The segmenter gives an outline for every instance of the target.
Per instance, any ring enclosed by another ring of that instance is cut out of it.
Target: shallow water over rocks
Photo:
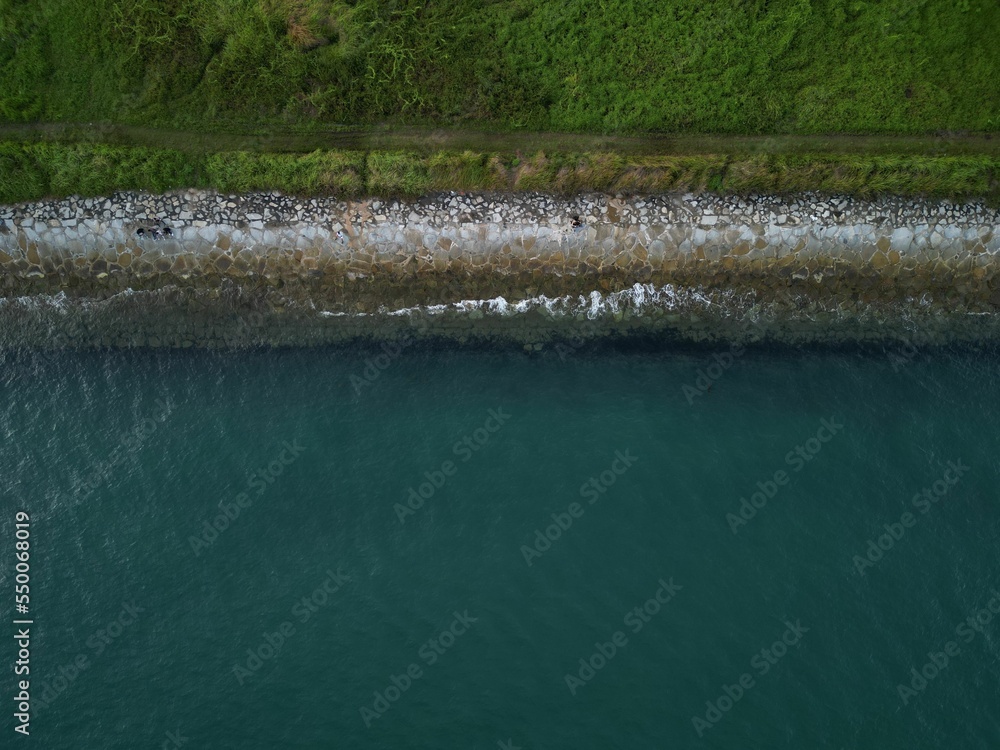
[[[815,195],[728,197],[697,195],[555,197],[537,194],[493,195],[438,194],[411,201],[374,199],[358,202],[264,194],[238,196],[189,191],[161,196],[125,192],[105,199],[68,199],[0,208],[0,320],[6,345],[57,346],[192,346],[309,345],[367,336],[392,339],[410,335],[509,340],[535,346],[554,340],[646,333],[690,341],[839,341],[995,339],[1000,331],[1000,211],[983,205],[884,198],[872,201]]]

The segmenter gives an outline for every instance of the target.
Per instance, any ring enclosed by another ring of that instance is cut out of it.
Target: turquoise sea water
[[[920,351],[892,359],[880,350],[750,350],[718,365],[711,350],[657,351],[638,346],[540,354],[416,347],[371,369],[378,348],[303,349],[239,354],[124,352],[4,356],[0,363],[0,550],[0,599],[7,631],[13,632],[14,513],[31,516],[31,740],[13,732],[14,644],[5,637],[3,747],[74,748],[186,747],[191,748],[994,748],[1000,746],[1000,613],[1000,578],[997,434],[1000,357],[983,350]]]

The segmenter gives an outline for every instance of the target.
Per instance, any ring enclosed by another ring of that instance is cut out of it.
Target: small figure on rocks
[[[165,224],[162,220],[157,220],[154,226],[141,226],[135,229],[136,236],[141,237],[145,237],[156,240],[162,237],[172,237],[173,233],[171,228]]]
[[[573,215],[572,218],[572,226],[574,229],[578,229],[582,227],[583,223],[579,215]]]

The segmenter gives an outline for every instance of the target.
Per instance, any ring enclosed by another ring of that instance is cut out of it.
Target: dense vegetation
[[[984,196],[1000,204],[1000,158],[989,156],[747,155],[736,157],[712,156],[625,156],[608,153],[534,153],[530,155],[444,151],[424,154],[401,152],[317,151],[307,154],[282,154],[263,152],[187,152],[165,149],[98,145],[0,142],[0,204],[68,194],[106,195],[117,190],[142,189],[156,192],[185,187],[211,187],[227,193],[271,189],[303,194],[328,194],[348,198],[374,194],[411,196],[439,190],[534,190],[569,193],[582,190],[653,192],[683,190],[733,192],[789,192],[816,190],[830,193],[924,195],[956,197]]]
[[[271,130],[336,125],[431,123],[489,128],[609,132],[648,131],[738,133],[915,133],[945,130],[998,130],[1000,93],[1000,4],[992,0],[425,0],[0,0],[0,121],[107,121],[197,129],[252,127]]]

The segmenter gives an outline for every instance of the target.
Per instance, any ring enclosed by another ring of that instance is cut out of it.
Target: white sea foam
[[[724,312],[729,308],[720,301],[742,302],[742,298],[729,291],[716,293],[716,300],[701,290],[678,288],[669,284],[661,287],[636,283],[630,288],[606,294],[594,289],[587,295],[567,295],[556,297],[538,295],[512,303],[502,296],[488,299],[467,299],[445,304],[411,306],[397,309],[380,308],[377,313],[348,313],[333,311],[319,311],[323,317],[345,316],[365,317],[374,315],[389,316],[405,316],[419,314],[434,316],[449,314],[463,315],[479,311],[490,316],[508,317],[542,309],[554,317],[576,316],[582,313],[591,320],[616,314],[628,308],[638,315],[652,309],[671,310],[714,307],[719,312]]]

